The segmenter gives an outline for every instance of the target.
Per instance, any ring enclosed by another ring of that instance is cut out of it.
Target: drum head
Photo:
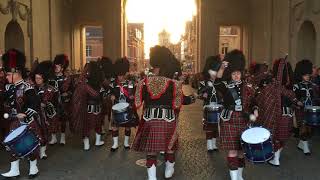
[[[210,110],[218,110],[223,108],[223,105],[219,104],[212,104],[204,106],[204,109],[206,109],[206,108]]]
[[[126,108],[129,107],[129,103],[118,103],[112,106],[112,110],[121,110]]]
[[[316,111],[320,111],[320,106],[306,106],[305,109],[307,110]]]
[[[12,141],[14,139],[24,132],[27,127],[27,125],[22,125],[24,126],[21,126],[13,131],[5,138],[4,143]]]
[[[271,135],[270,131],[267,130],[267,129],[260,127],[255,127],[246,130],[242,133],[241,138],[243,141],[249,144],[257,144],[262,143],[269,139]]]

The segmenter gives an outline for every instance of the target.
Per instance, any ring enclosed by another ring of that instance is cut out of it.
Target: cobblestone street
[[[58,145],[54,146],[49,146],[47,152],[49,159],[40,161],[40,176],[36,179],[43,180],[118,180],[142,180],[147,178],[146,168],[136,165],[137,160],[145,158],[144,154],[124,150],[121,145],[118,151],[113,153],[109,150],[112,144],[110,135],[105,136],[106,145],[100,148],[94,146],[93,137],[91,140],[91,149],[87,152],[83,151],[82,140],[77,137],[71,137],[69,133],[67,140],[67,145],[63,147]],[[202,115],[201,108],[202,103],[199,99],[195,104],[188,106],[184,106],[181,112],[179,131],[180,129],[180,148],[177,157],[174,179],[181,180],[193,179],[194,180],[225,180],[229,179],[228,171],[225,161],[225,153],[221,152],[216,152],[212,154],[207,154],[206,147],[205,134],[203,133],[201,121]],[[306,156],[296,148],[297,139],[292,138],[283,152],[281,159],[281,165],[278,169],[267,164],[261,164],[255,165],[247,163],[247,168],[245,169],[244,176],[246,180],[320,180],[320,141],[319,132],[313,138],[312,156]],[[9,167],[8,159],[4,152],[1,152],[0,169],[1,173],[7,171]],[[29,165],[27,161],[23,161],[20,171],[23,179],[27,177]],[[162,163],[157,170],[158,178],[163,180],[164,172],[164,164]],[[124,129],[120,133],[120,140],[122,146]],[[163,161],[163,157],[159,156],[160,161]],[[190,92],[190,89],[185,90]]]

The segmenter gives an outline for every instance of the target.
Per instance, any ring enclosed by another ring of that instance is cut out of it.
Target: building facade
[[[223,1],[197,0],[196,33],[197,51],[195,60],[196,64],[195,72],[200,72],[204,64],[206,57],[220,53],[220,26],[236,26],[240,28],[240,47],[246,55],[249,61],[266,62],[270,64],[275,59],[289,54],[289,60],[294,64],[303,58],[307,58],[320,67],[320,0],[227,0]],[[126,0],[52,0],[0,0],[0,23],[0,54],[11,48],[16,48],[24,51],[27,57],[27,65],[31,66],[32,61],[37,58],[41,60],[53,59],[56,54],[65,53],[70,59],[70,67],[77,69],[83,66],[86,60],[85,31],[85,26],[101,26],[103,30],[103,55],[115,59],[127,55],[127,34],[125,8]]]
[[[103,56],[103,31],[102,27],[96,26],[88,26],[85,28],[86,34],[86,59],[88,63],[91,60],[96,60],[101,57]]]
[[[128,23],[127,26],[127,34],[128,32],[127,39],[127,58],[129,59],[130,63],[130,70],[133,71],[143,71],[146,67],[145,55],[144,50],[144,24],[138,23]]]
[[[158,36],[159,44],[160,46],[164,46],[168,48],[174,55],[180,62],[182,58],[182,43],[181,39],[178,43],[174,44],[170,41],[170,33],[165,30],[161,31]]]
[[[186,24],[186,28],[185,33],[182,39],[182,55],[181,59],[183,68],[184,71],[193,72],[194,74],[196,70],[197,60],[197,55],[198,51],[197,46],[197,19],[195,15],[192,20],[193,21],[188,21]]]

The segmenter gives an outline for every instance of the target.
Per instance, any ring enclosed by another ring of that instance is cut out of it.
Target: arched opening
[[[198,20],[198,0],[159,0],[155,1],[145,0],[127,0],[125,12],[127,18],[126,31],[127,44],[126,51],[127,49],[126,55],[128,58],[132,67],[131,70],[138,72],[142,71],[147,68],[150,68],[149,61],[149,52],[150,48],[156,45],[164,46],[171,50],[177,59],[181,62],[183,71],[186,72],[196,72],[198,69]]]
[[[23,52],[25,52],[24,37],[23,32],[18,22],[11,20],[8,24],[5,31],[5,49],[7,50],[13,48],[17,49]]]
[[[305,21],[302,25],[298,34],[297,58],[298,61],[304,59],[308,59],[315,63],[316,47],[316,32],[313,23],[309,21]]]

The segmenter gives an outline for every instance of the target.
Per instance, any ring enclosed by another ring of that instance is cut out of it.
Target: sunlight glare
[[[129,23],[144,23],[145,49],[146,56],[148,57],[150,47],[158,44],[158,34],[165,29],[165,30],[171,34],[170,39],[172,43],[178,43],[185,31],[185,25],[187,21],[191,21],[196,14],[196,5],[195,0],[128,0],[126,6],[126,12],[127,18]]]

